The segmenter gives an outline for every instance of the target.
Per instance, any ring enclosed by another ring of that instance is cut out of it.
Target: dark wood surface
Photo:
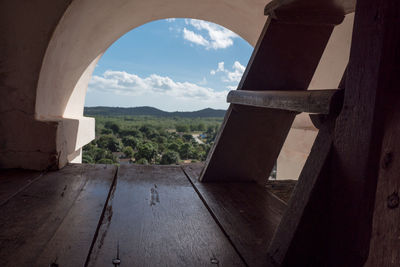
[[[295,113],[281,110],[244,107],[236,107],[237,105],[230,105],[219,133],[206,161],[206,167],[201,175],[200,180],[205,181],[236,181],[241,180],[256,181],[262,185],[266,183],[289,131],[295,117]],[[258,41],[237,90],[306,90],[312,78],[333,29],[334,25],[290,24],[269,17]]]
[[[109,266],[112,259],[116,257],[117,249],[119,243],[119,255],[123,266],[243,266],[245,265],[197,195],[191,184],[179,166],[145,166],[121,165],[118,174],[117,184],[112,196],[109,201],[94,248],[91,255],[89,266]]]
[[[117,256],[117,248],[119,244],[119,257],[125,266],[263,266],[269,262],[265,252],[286,207],[285,203],[272,194],[266,189],[253,182],[200,184],[197,179],[203,165],[191,165],[185,166],[187,177],[181,166],[154,166],[124,165],[119,168],[117,176],[115,166],[107,165],[69,165],[60,171],[46,173],[21,190],[0,207],[0,265],[5,266],[49,266],[54,263],[60,266],[110,266],[111,261]]]
[[[400,113],[397,108],[400,103],[399,95],[393,96],[397,101],[397,105],[392,105],[386,110],[393,115],[386,118],[384,127],[385,131],[380,162],[380,169],[375,201],[372,233],[368,260],[365,266],[371,267],[380,266],[400,266],[400,211],[400,199],[399,199],[400,185]]]
[[[12,198],[0,207],[0,266],[48,266],[55,261],[61,262],[63,266],[82,266],[85,261],[99,220],[99,216],[106,199],[115,168],[114,166],[96,165],[70,165],[62,170],[55,172],[50,172],[40,177],[33,183],[19,192]],[[105,184],[98,183],[98,175],[106,179]],[[45,259],[42,265],[34,265],[37,260],[42,263],[41,259]],[[93,201],[97,197],[100,201]],[[75,263],[70,265],[67,263]]]
[[[245,260],[249,266],[266,266],[268,260],[266,252],[275,230],[286,208],[286,204],[268,191],[266,188],[261,186],[254,182],[214,182],[202,183],[197,180],[203,166],[203,164],[184,166],[185,172],[208,207],[231,241]]]
[[[20,191],[22,190],[36,180],[42,173],[42,172],[24,170],[14,169],[9,169],[7,170],[0,170],[0,206],[1,206]]]
[[[201,180],[205,182],[212,181],[256,181],[261,184],[265,185],[285,140],[295,116],[293,112],[244,106],[240,105],[232,105],[228,111],[229,113],[228,118],[217,136],[218,145],[214,145],[209,154]]]
[[[320,223],[324,218],[324,206],[325,192],[320,184],[325,184],[324,177],[328,171],[329,161],[329,156],[331,151],[333,136],[334,118],[329,118],[321,126],[308,158],[302,171],[296,186],[288,203],[288,208],[284,214],[271,243],[268,249],[268,257],[270,257],[272,262],[278,266],[295,266],[299,263],[299,266],[322,266],[326,263],[323,259],[324,255],[313,253],[308,254],[303,259],[299,253],[296,254],[298,247],[292,245],[297,242],[301,243],[300,250],[312,250],[314,246],[320,245],[315,239],[313,243],[308,242],[306,235],[313,231],[314,225]],[[320,237],[323,238],[323,233],[321,233]],[[318,241],[324,242],[324,239]]]
[[[323,114],[329,114],[334,105],[341,105],[341,103],[334,103],[335,95],[339,91],[335,89],[332,90],[318,90],[296,91],[271,91],[273,90],[263,91],[235,90],[229,92],[227,98],[227,103],[246,105],[250,106],[277,109],[301,113],[301,112]]]
[[[68,210],[68,214],[64,218],[56,231],[41,252],[34,266],[50,266],[51,263],[56,263],[60,266],[83,266],[89,254],[91,244],[95,236],[96,230],[98,225],[115,177],[117,166],[109,165],[85,165],[82,175],[86,181],[75,200],[72,207]]]
[[[288,203],[290,199],[294,189],[298,181],[296,180],[269,180],[266,185],[266,188],[275,195],[286,203]]]
[[[392,102],[399,99],[400,30],[400,2],[395,0],[379,1],[369,0],[357,1],[350,60],[348,67],[344,102],[342,111],[336,122],[335,135],[333,145],[334,153],[332,159],[332,185],[328,204],[329,210],[329,225],[320,225],[327,229],[330,247],[325,248],[330,252],[327,258],[332,264],[358,266],[363,265],[368,258],[373,218],[379,173],[383,139],[385,127],[385,116],[395,116],[390,112],[386,113],[385,109],[388,105],[398,110],[398,101]],[[399,246],[390,248],[399,253]],[[397,175],[393,174],[390,179],[396,179]]]
[[[271,16],[287,23],[296,23],[319,24],[327,24],[336,25],[341,23],[344,18],[344,15],[354,11],[356,1],[354,0],[341,1],[331,0],[318,1],[314,0],[296,0],[292,1],[284,0],[274,0],[267,4],[264,10],[264,14]]]

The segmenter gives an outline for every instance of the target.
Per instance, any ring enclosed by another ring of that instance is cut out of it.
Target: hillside
[[[224,117],[226,110],[219,110],[208,108],[197,111],[187,112],[169,112],[163,111],[153,107],[143,106],[145,107],[132,107],[128,108],[116,107],[97,107],[84,107],[84,116],[94,116],[98,115],[105,116],[127,116],[125,115],[134,116],[146,116],[171,117],[195,118],[200,117],[204,118],[207,117]]]

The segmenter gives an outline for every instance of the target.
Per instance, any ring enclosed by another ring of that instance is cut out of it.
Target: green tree
[[[105,128],[101,130],[101,134],[105,134],[106,135],[111,134],[114,132],[112,130],[108,128]]]
[[[122,139],[122,142],[124,146],[129,146],[134,149],[138,146],[139,142],[138,139],[132,136],[127,136]]]
[[[113,164],[114,163],[113,160],[104,158],[102,159],[101,159],[98,161],[96,162],[99,164]]]
[[[126,159],[127,158],[132,158],[134,155],[134,151],[132,147],[128,146],[126,147],[125,147],[123,152]]]
[[[194,140],[193,136],[190,134],[183,134],[182,137],[184,140],[189,142]]]
[[[200,122],[198,125],[197,130],[200,131],[205,131],[206,128],[204,123]]]
[[[157,149],[156,148],[153,144],[149,143],[143,143],[145,144],[140,144],[137,149],[139,150],[135,153],[135,157],[136,159],[140,159],[142,158],[147,159],[148,162],[152,162],[152,161],[155,157],[157,153]]]
[[[115,136],[111,135],[102,135],[97,141],[97,143],[98,147],[109,150],[112,152],[116,152],[121,150],[121,146],[120,142]]]
[[[174,126],[176,127],[175,128],[177,132],[182,132],[180,133],[187,132],[189,131],[189,126],[185,124],[178,124]]]
[[[88,163],[92,164],[90,163],[95,163],[94,159],[88,154],[83,153],[82,158],[82,163]]]
[[[142,158],[140,159],[134,163],[138,164],[147,165],[150,163],[146,160],[148,159]]]
[[[137,138],[142,138],[143,136],[143,134],[137,129],[122,129],[124,130],[120,130],[120,134],[119,135],[123,137],[126,136],[131,136]]]
[[[186,143],[182,145],[179,150],[179,154],[182,159],[188,159],[192,153],[192,148],[191,144],[187,143]]]
[[[177,152],[173,151],[167,151],[162,155],[161,159],[160,164],[164,165],[177,164],[179,161],[179,154]]]
[[[168,145],[168,149],[176,152],[179,152],[180,145],[176,142],[173,142]]]
[[[120,126],[116,123],[111,121],[107,121],[104,126],[106,128],[110,129],[115,133],[113,134],[118,134],[120,130]]]
[[[150,138],[151,134],[155,133],[154,132],[154,130],[151,126],[147,125],[142,125],[139,129],[139,131],[143,133],[147,138]]]

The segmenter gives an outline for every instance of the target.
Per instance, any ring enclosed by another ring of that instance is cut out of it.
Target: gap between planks
[[[113,179],[112,183],[105,202],[103,208],[95,233],[93,237],[89,251],[87,256],[85,262],[84,266],[87,267],[89,263],[92,251],[98,237],[99,232],[107,209],[110,198],[114,195],[116,188],[116,184],[118,176],[119,166],[117,166]]]

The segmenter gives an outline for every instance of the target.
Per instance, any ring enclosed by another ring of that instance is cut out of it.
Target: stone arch
[[[62,125],[57,136],[57,143],[62,145],[60,154],[65,155],[59,162],[59,166],[75,159],[79,162],[80,148],[94,138],[94,120],[83,116],[83,108],[87,85],[98,60],[110,45],[127,32],[148,22],[160,19],[175,17],[195,18],[205,20],[219,24],[235,32],[254,46],[266,20],[263,12],[266,2],[259,0],[234,0],[230,1],[220,0],[172,0],[168,1],[154,0],[143,1],[139,0],[73,0],[57,26],[49,43],[41,68],[36,95],[35,112],[36,119],[44,121],[60,121]],[[348,34],[348,28],[352,26],[352,18],[346,20],[342,30],[332,37],[333,48],[329,51],[329,45],[324,60],[318,68],[316,76],[311,85],[319,87],[323,82],[319,81],[318,77],[326,77],[326,69],[329,69],[330,81],[324,87],[329,88],[339,81],[348,59],[348,51],[334,56],[330,55],[336,50],[348,50],[350,46]]]

